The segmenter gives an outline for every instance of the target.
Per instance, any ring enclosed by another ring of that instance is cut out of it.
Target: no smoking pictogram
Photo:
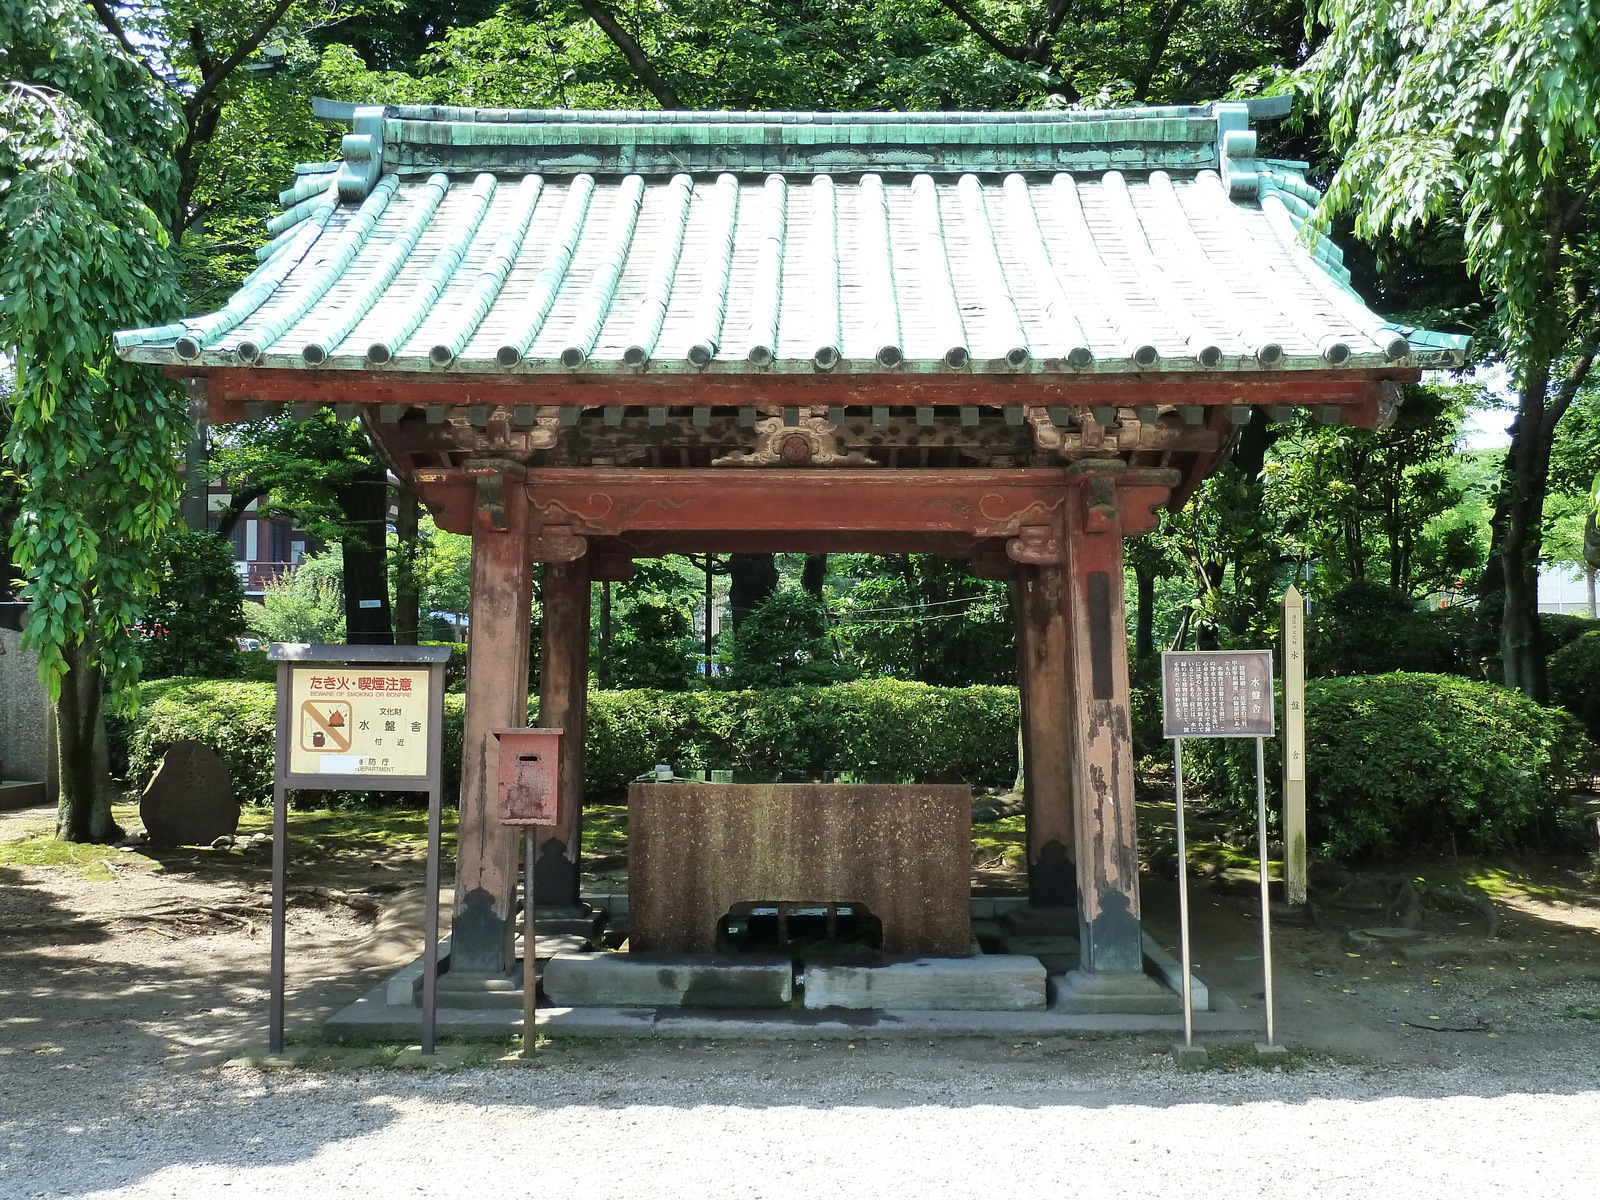
[[[313,752],[341,753],[349,750],[351,745],[352,707],[347,702],[307,700],[301,704],[301,749]]]

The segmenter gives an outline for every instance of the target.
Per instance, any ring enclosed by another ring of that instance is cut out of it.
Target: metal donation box
[[[499,767],[498,814],[500,824],[508,826],[544,826],[557,824],[560,809],[559,764],[562,730],[541,728],[502,728],[494,731],[500,747]]]

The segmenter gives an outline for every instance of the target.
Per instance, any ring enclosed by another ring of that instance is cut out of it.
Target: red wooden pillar
[[[457,877],[451,947],[451,972],[502,972],[512,967],[512,905],[517,882],[516,837],[497,820],[498,743],[493,728],[525,725],[530,635],[531,567],[526,492],[519,486],[508,487],[501,475],[479,478],[472,527],[471,619],[460,798]]]
[[[1075,835],[1072,807],[1073,730],[1068,683],[1070,663],[1064,568],[1056,563],[1018,567],[1018,617],[1019,689],[1022,712],[1030,903],[1035,907],[1066,908],[1074,906],[1076,890],[1073,866]]]
[[[533,887],[537,908],[574,908],[580,903],[580,860],[590,625],[590,557],[586,556],[569,562],[547,562],[543,567],[539,726],[564,729],[560,764],[561,812],[559,824],[541,830]]]
[[[1086,477],[1069,488],[1067,510],[1066,608],[1071,640],[1072,740],[1077,756],[1073,778],[1081,968],[1090,975],[1139,974],[1143,971],[1127,647],[1123,588],[1122,523],[1112,480]]]

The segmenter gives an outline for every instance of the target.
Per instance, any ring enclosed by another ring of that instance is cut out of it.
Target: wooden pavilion
[[[1259,407],[1278,420],[1307,405],[1323,420],[1369,427],[1391,418],[1401,383],[1461,358],[1460,341],[1383,321],[1352,290],[1335,246],[1300,232],[1317,198],[1299,163],[1258,157],[1250,118],[1282,114],[1269,102],[1104,111],[963,114],[524,111],[318,104],[321,115],[351,121],[340,161],[299,166],[257,270],[219,312],[117,336],[119,354],[199,382],[215,421],[330,404],[361,415],[391,468],[419,491],[441,527],[473,537],[473,602],[452,970],[496,972],[511,967],[516,842],[495,820],[496,727],[524,724],[534,563],[544,563],[540,722],[568,730],[561,770],[568,814],[541,845],[538,903],[576,904],[590,581],[625,578],[633,558],[699,551],[919,551],[965,558],[979,577],[1015,580],[1027,769],[1029,871],[1034,904],[1078,907],[1083,970],[1114,975],[1142,970],[1122,560],[1123,538],[1150,530],[1162,505],[1181,506]]]

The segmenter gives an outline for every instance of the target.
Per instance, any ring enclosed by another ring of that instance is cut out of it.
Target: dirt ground
[[[1587,877],[1588,862],[1387,863],[1381,871],[1331,880],[1313,891],[1315,917],[1279,918],[1273,932],[1279,1038],[1297,1051],[1341,1062],[1419,1066],[1559,1057],[1564,1047],[1600,1045],[1600,892]],[[113,1060],[205,1067],[233,1048],[261,1041],[265,1024],[269,848],[181,850],[78,848],[66,853],[46,839],[53,813],[37,809],[0,814],[0,1074],[7,1056],[50,1056],[66,1068]],[[315,1023],[415,955],[420,943],[421,815],[392,816],[352,829],[348,815],[296,814],[290,931],[292,1025],[303,1036],[314,1036]],[[1235,869],[1193,884],[1195,972],[1252,1012],[1262,1012],[1257,889]],[[1171,880],[1150,876],[1142,885],[1146,927],[1169,948],[1177,946],[1176,889]],[[1374,948],[1349,941],[1349,930],[1407,921],[1421,926],[1420,946]],[[249,813],[241,832],[264,829],[265,814]],[[1491,896],[1494,907],[1465,905],[1459,899]],[[1133,1040],[1146,1052],[1170,1039]]]

